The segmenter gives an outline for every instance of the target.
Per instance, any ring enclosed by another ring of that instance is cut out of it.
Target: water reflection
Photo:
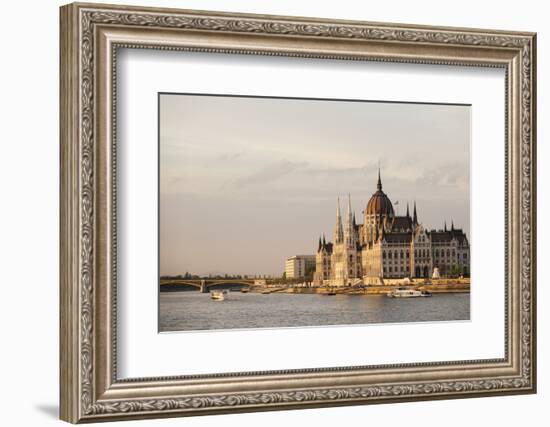
[[[160,297],[160,332],[172,331],[287,327],[364,324],[454,320],[468,320],[470,316],[470,294],[447,294],[435,295],[430,298],[413,298],[407,299],[391,298],[381,295],[344,295],[326,296],[314,294],[273,294],[267,295],[252,293],[229,292],[227,300],[220,302],[212,301],[209,295],[193,291],[185,292],[161,292]]]

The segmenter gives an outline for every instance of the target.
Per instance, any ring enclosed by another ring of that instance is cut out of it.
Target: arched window
[[[383,259],[386,259],[386,252],[384,251],[382,251],[382,255]]]
[[[391,260],[392,258],[392,251],[389,251],[388,254],[388,256]]]

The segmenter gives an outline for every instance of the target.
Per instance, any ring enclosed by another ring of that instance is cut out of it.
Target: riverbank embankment
[[[360,285],[340,287],[324,286],[289,286],[285,285],[255,286],[251,287],[249,291],[251,292],[268,294],[273,293],[306,294],[347,295],[367,295],[386,294],[398,288],[411,289],[422,291],[427,291],[434,294],[443,293],[466,293],[470,292],[470,283],[469,279],[462,279],[452,280],[447,279],[436,281],[419,281],[409,284],[397,283],[378,285]]]

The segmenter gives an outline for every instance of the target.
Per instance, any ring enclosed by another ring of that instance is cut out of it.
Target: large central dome
[[[382,190],[382,185],[379,170],[378,177],[377,190],[371,197],[367,205],[366,214],[369,215],[383,215],[394,216],[394,212],[392,203],[386,194]]]

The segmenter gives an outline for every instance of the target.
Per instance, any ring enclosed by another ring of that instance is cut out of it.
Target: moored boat
[[[227,293],[227,291],[217,290],[213,290],[210,295],[211,299],[217,301],[224,301]]]
[[[410,298],[419,297],[423,296],[421,291],[420,291],[413,289],[398,288],[391,291],[387,293],[388,298],[389,297],[396,298]]]

